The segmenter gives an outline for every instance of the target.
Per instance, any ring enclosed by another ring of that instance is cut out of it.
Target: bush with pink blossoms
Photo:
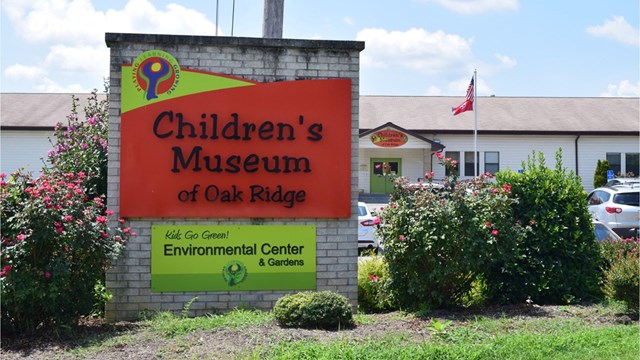
[[[48,152],[48,160],[51,165],[42,170],[46,172],[75,173],[83,172],[87,179],[86,184],[91,194],[100,195],[106,194],[107,184],[107,153],[108,123],[108,98],[100,100],[95,89],[88,98],[84,111],[85,119],[80,118],[78,110],[79,98],[72,96],[71,114],[67,118],[66,124],[59,122],[54,129],[55,142],[50,139],[53,149]]]
[[[1,305],[1,323],[3,331],[27,333],[50,328],[64,329],[78,321],[81,316],[89,314],[94,304],[94,288],[104,275],[104,271],[121,251],[131,232],[129,228],[108,229],[107,217],[114,214],[106,209],[104,196],[96,196],[88,187],[86,174],[53,172],[33,179],[26,174],[16,173],[7,178],[3,174],[0,189],[0,204],[2,250],[0,267]]]
[[[397,179],[389,205],[379,212],[381,222],[378,229],[383,241],[385,258],[388,264],[388,275],[385,279],[385,289],[389,290],[393,306],[405,309],[423,310],[462,305],[480,279],[486,279],[485,273],[499,264],[509,261],[513,256],[513,251],[522,239],[526,229],[514,220],[512,206],[517,200],[511,197],[509,186],[498,187],[490,181],[490,175],[483,175],[471,181],[458,181],[455,169],[457,165],[453,160],[438,155],[439,163],[448,170],[449,175],[442,186],[432,184],[433,175],[424,175],[428,182],[420,185],[412,185],[404,178]]]

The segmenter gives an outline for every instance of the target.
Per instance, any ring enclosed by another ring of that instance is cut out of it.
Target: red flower
[[[486,227],[491,227],[491,223],[487,221],[485,224]]]
[[[497,236],[499,233],[499,231],[495,229],[493,230],[491,231],[493,232],[491,232],[493,236]]]
[[[512,187],[508,184],[504,184],[502,187],[504,191],[508,193],[511,192]]]
[[[96,219],[96,221],[103,224],[107,222],[107,218],[104,216],[98,216]]]
[[[13,268],[9,265],[5,266],[2,270],[1,272],[0,270],[0,276],[4,276]]]

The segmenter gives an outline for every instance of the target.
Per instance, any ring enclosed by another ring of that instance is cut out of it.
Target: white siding
[[[555,167],[555,152],[562,147],[563,155],[563,165],[570,170],[575,170],[575,163],[574,136],[519,136],[479,135],[477,149],[479,153],[480,173],[484,173],[484,151],[499,152],[499,170],[505,170],[509,169],[515,171],[522,169],[522,161],[526,161],[533,151],[538,152],[543,152],[548,167]],[[464,152],[473,152],[473,135],[440,135],[441,143],[447,147],[443,151],[460,151],[460,174],[464,175]],[[433,163],[435,179],[444,179],[444,167],[439,165],[434,157]],[[468,179],[472,177],[459,176],[463,179]]]
[[[44,164],[42,159],[47,157],[47,153],[52,147],[48,139],[53,136],[53,131],[29,131],[3,130],[0,134],[0,170],[2,173],[9,174],[16,171],[21,168],[32,172],[34,176],[40,175],[40,170]]]
[[[621,167],[624,171],[626,168],[625,158],[624,153],[640,153],[640,138],[632,136],[583,136],[578,140],[579,156],[579,174],[582,178],[583,185],[587,191],[593,190],[593,179],[598,160],[606,160],[606,152],[617,152],[622,154],[621,159]]]

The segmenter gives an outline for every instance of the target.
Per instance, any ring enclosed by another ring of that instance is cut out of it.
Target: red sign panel
[[[391,129],[387,129],[385,130],[381,130],[374,133],[370,136],[371,142],[375,145],[381,147],[398,147],[403,145],[408,142],[408,136],[402,132]]]
[[[190,77],[204,81],[218,74],[191,73],[184,69],[178,73],[180,81],[170,97],[155,92],[156,98],[142,106],[125,106],[125,97],[135,94],[136,89],[123,90],[123,111],[121,121],[120,214],[125,217],[230,218],[342,218],[350,216],[351,165],[351,83],[350,79],[296,81],[269,83],[249,83],[245,86],[193,92],[179,97],[179,86]],[[134,101],[138,103],[145,97],[140,94]]]

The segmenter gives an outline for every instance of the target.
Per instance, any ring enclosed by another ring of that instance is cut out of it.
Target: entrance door
[[[397,176],[401,176],[401,166],[402,158],[370,158],[370,193],[379,193],[390,194],[393,190],[393,181]]]

